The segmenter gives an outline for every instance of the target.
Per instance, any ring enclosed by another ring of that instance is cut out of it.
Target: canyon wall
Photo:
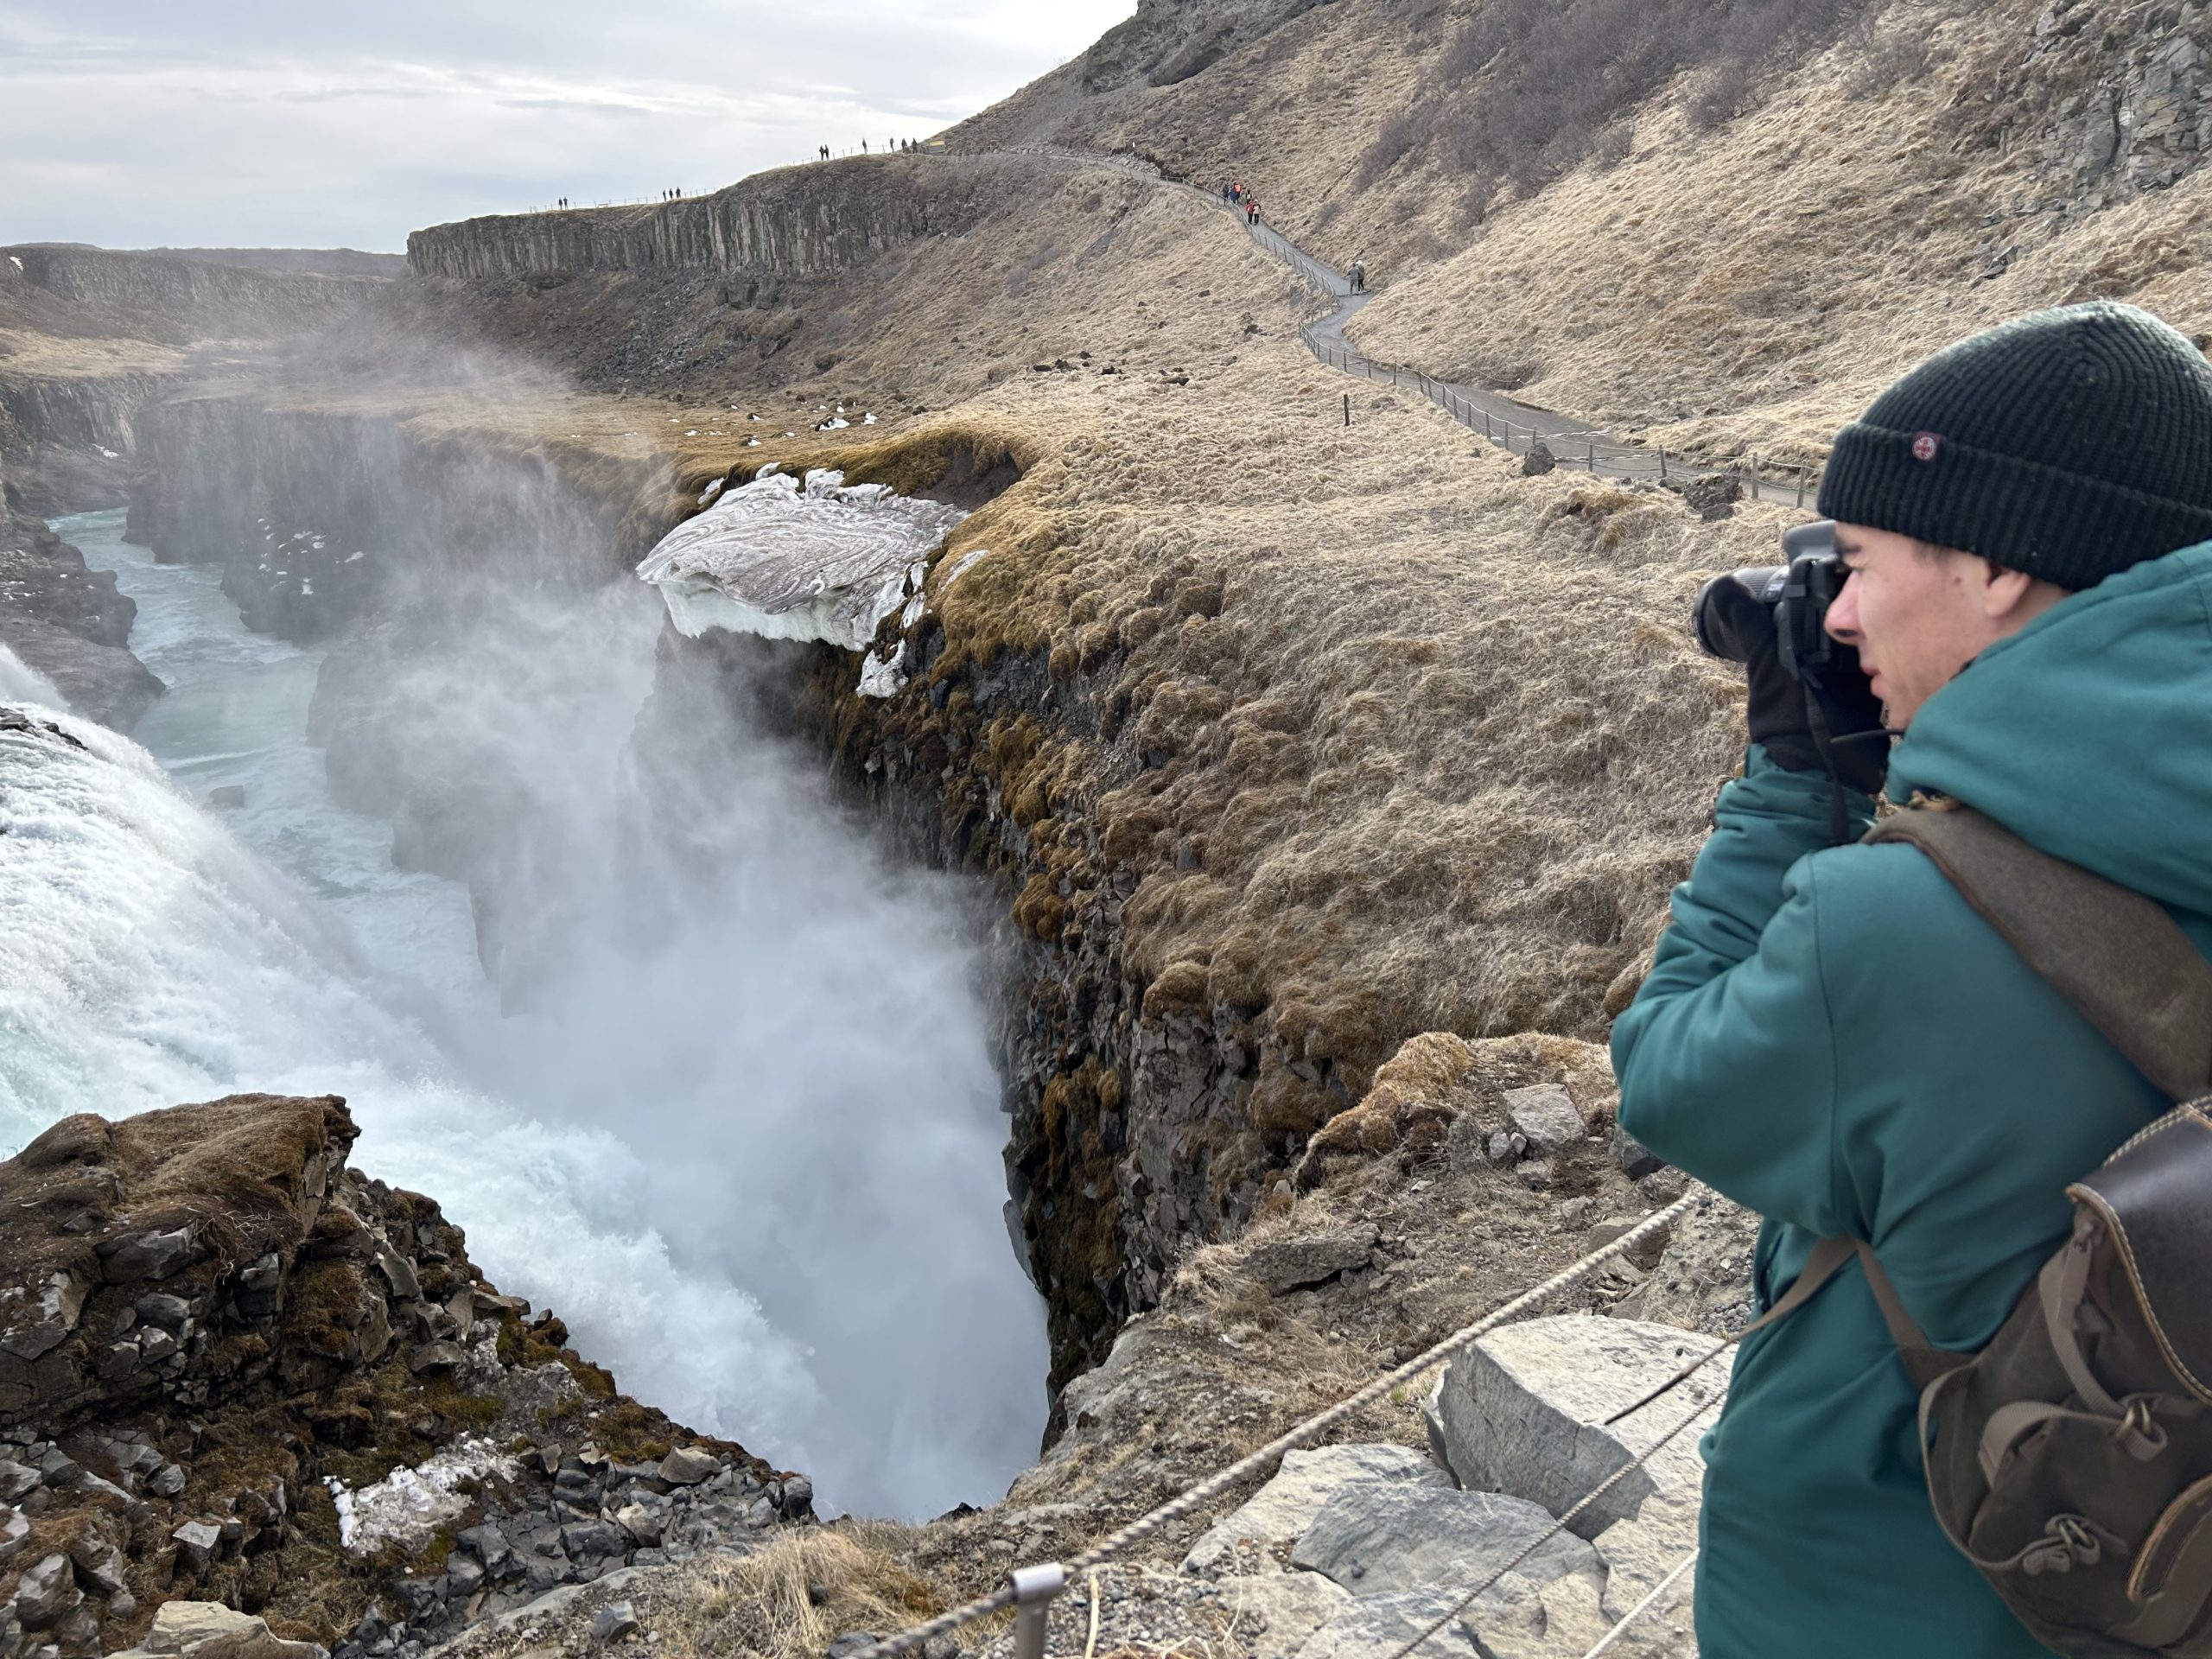
[[[257,270],[183,258],[31,244],[0,248],[0,260],[13,261],[26,283],[66,302],[123,309],[162,318],[193,338],[265,337],[275,329],[311,326],[356,308],[381,292],[385,278]]]
[[[1017,159],[904,156],[836,161],[760,174],[704,197],[664,203],[481,218],[418,230],[409,236],[408,261],[417,276],[453,278],[556,277],[570,273],[655,268],[712,270],[779,278],[816,276],[853,269],[890,250],[925,238],[971,230],[1001,203],[1008,180],[1035,165]]]
[[[131,498],[130,536],[164,562],[222,563],[225,588],[252,628],[302,642],[326,639],[374,613],[486,581],[541,588],[596,587],[626,569],[652,529],[630,523],[662,468],[577,455],[559,462],[524,435],[448,437],[410,429],[411,406],[335,410],[308,401],[288,406],[236,384],[175,398],[143,412],[138,423],[143,474]]]
[[[157,372],[126,370],[109,374],[33,376],[0,374],[0,453],[10,453],[10,497],[22,511],[48,516],[123,505],[137,450],[136,423],[139,410],[182,386],[181,375]]]

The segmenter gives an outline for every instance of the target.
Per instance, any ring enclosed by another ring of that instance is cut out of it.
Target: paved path
[[[1254,241],[1294,269],[1318,296],[1338,302],[1335,311],[1300,327],[1300,336],[1319,359],[1343,372],[1417,392],[1501,448],[1523,454],[1541,442],[1562,467],[1616,480],[1669,482],[1726,472],[1737,478],[1746,493],[1765,500],[1809,508],[1818,486],[1809,471],[1790,479],[1760,478],[1748,469],[1722,469],[1691,465],[1658,448],[1634,443],[1572,417],[1524,404],[1488,388],[1440,381],[1409,365],[1383,364],[1367,358],[1344,338],[1344,327],[1374,296],[1352,293],[1345,274],[1300,249],[1269,225],[1244,223]],[[1014,151],[1079,168],[1116,171],[1187,194],[1204,204],[1244,219],[1243,211],[1218,194],[1164,176],[1155,167],[1131,158],[1051,145],[1022,146]]]

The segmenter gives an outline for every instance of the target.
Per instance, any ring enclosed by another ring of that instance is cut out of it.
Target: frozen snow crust
[[[892,495],[883,485],[844,486],[842,472],[816,468],[801,480],[772,471],[721,496],[710,507],[668,532],[638,567],[638,576],[658,588],[677,630],[694,639],[715,628],[780,639],[821,640],[855,652],[868,648],[881,620],[918,588],[927,555],[966,514],[942,503]]]

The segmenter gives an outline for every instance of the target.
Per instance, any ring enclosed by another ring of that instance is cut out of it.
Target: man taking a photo
[[[1913,369],[1840,435],[1819,496],[1849,578],[1828,610],[1827,632],[1857,651],[1866,689],[1809,701],[1771,650],[1751,661],[1750,750],[1743,774],[1719,794],[1713,835],[1681,888],[1649,978],[1612,1034],[1623,1128],[1657,1154],[1764,1217],[1755,1269],[1762,1307],[1788,1290],[1820,1238],[1868,1240],[1910,1313],[1938,1347],[1969,1351],[1987,1344],[2070,1225],[2065,1188],[2167,1109],[2168,1101],[1971,909],[1928,857],[1909,844],[1835,845],[1833,771],[1856,830],[1872,822],[1875,793],[1950,797],[2036,847],[2157,900],[2212,955],[2212,365],[2184,337],[2142,310],[2100,302],[2035,314],[1959,343]],[[2027,1659],[2044,1652],[1937,1527],[1922,1476],[1915,1390],[1864,1275],[1852,1266],[1803,1306],[1743,1344],[1726,1411],[1709,1436],[1696,1622],[1705,1659]],[[1885,761],[1878,723],[1900,737]]]

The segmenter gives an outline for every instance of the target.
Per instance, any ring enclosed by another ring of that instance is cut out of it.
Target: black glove
[[[1749,736],[1786,770],[1823,773],[1869,796],[1879,793],[1885,779],[1890,736],[1882,728],[1880,707],[1852,648],[1839,645],[1816,687],[1795,678],[1782,663],[1769,607],[1740,583],[1726,580],[1714,583],[1705,602],[1718,608],[1737,640],[1758,643],[1747,660]]]

